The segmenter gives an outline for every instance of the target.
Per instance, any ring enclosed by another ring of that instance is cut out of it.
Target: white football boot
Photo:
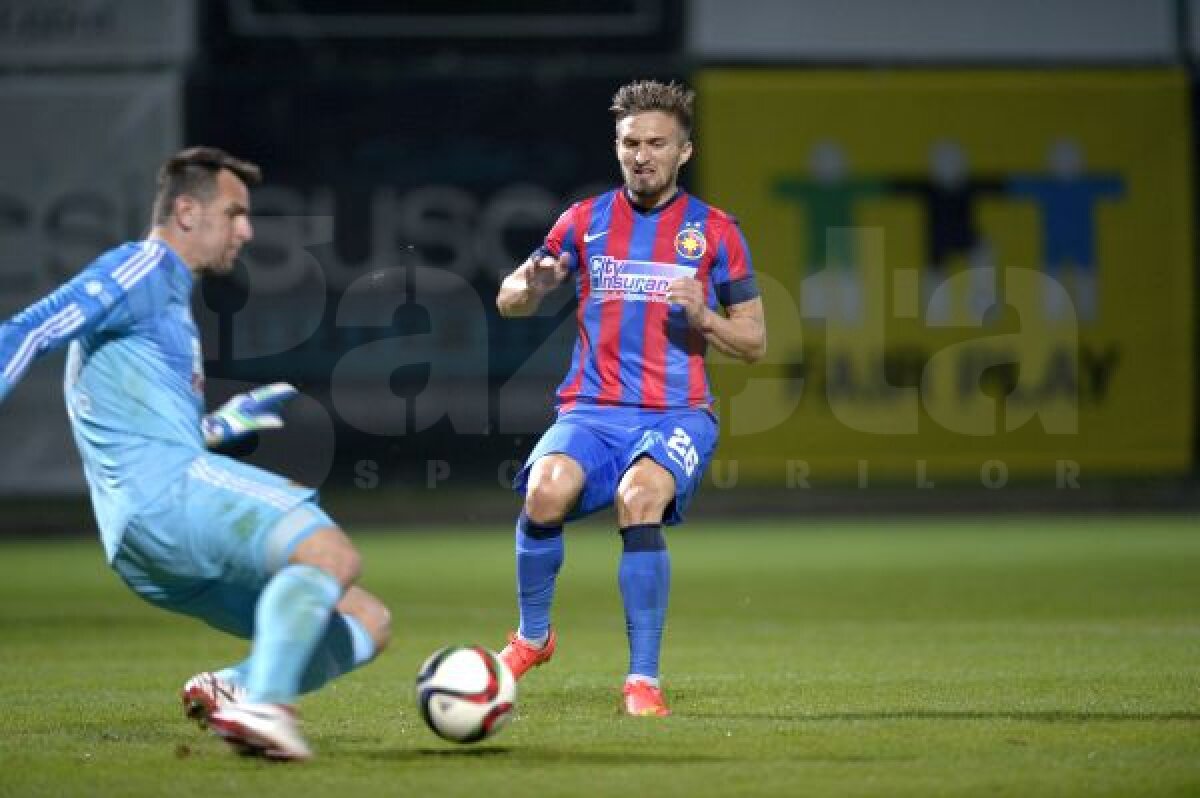
[[[188,679],[181,691],[181,699],[186,717],[197,722],[201,728],[206,728],[210,717],[217,711],[225,707],[244,700],[246,696],[245,689],[241,686],[222,678],[213,672],[201,672]]]
[[[239,702],[221,708],[210,717],[209,723],[215,733],[221,737],[240,754],[289,761],[301,761],[311,759],[314,754],[301,734],[294,710],[287,706],[276,704]]]

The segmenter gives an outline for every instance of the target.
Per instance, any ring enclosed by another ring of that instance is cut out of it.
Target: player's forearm
[[[751,363],[759,361],[766,353],[766,334],[765,327],[759,319],[748,317],[728,318],[708,308],[701,329],[708,343],[724,354]]]
[[[530,316],[536,311],[545,294],[535,286],[531,278],[531,263],[528,261],[509,275],[502,283],[495,301],[501,316],[508,318]]]

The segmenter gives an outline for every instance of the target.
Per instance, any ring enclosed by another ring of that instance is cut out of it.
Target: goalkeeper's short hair
[[[163,225],[172,214],[175,199],[186,194],[202,201],[208,201],[215,195],[217,176],[222,170],[229,170],[248,186],[259,185],[262,177],[260,166],[238,158],[216,147],[192,147],[181,151],[172,156],[160,168],[158,174],[158,187],[153,209],[153,221],[155,225]]]

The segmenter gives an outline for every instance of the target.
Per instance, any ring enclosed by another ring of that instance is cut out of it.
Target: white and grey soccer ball
[[[416,681],[416,698],[420,713],[431,730],[444,739],[460,743],[475,743],[492,736],[506,725],[514,712],[516,697],[516,682],[507,666],[492,652],[480,646],[455,645],[442,648],[432,654],[420,668]]]

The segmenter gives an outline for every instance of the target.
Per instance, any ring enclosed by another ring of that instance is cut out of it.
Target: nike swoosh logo
[[[592,234],[590,233],[585,233],[583,237],[584,243],[589,243],[602,237],[608,234],[608,230],[606,230]]]

